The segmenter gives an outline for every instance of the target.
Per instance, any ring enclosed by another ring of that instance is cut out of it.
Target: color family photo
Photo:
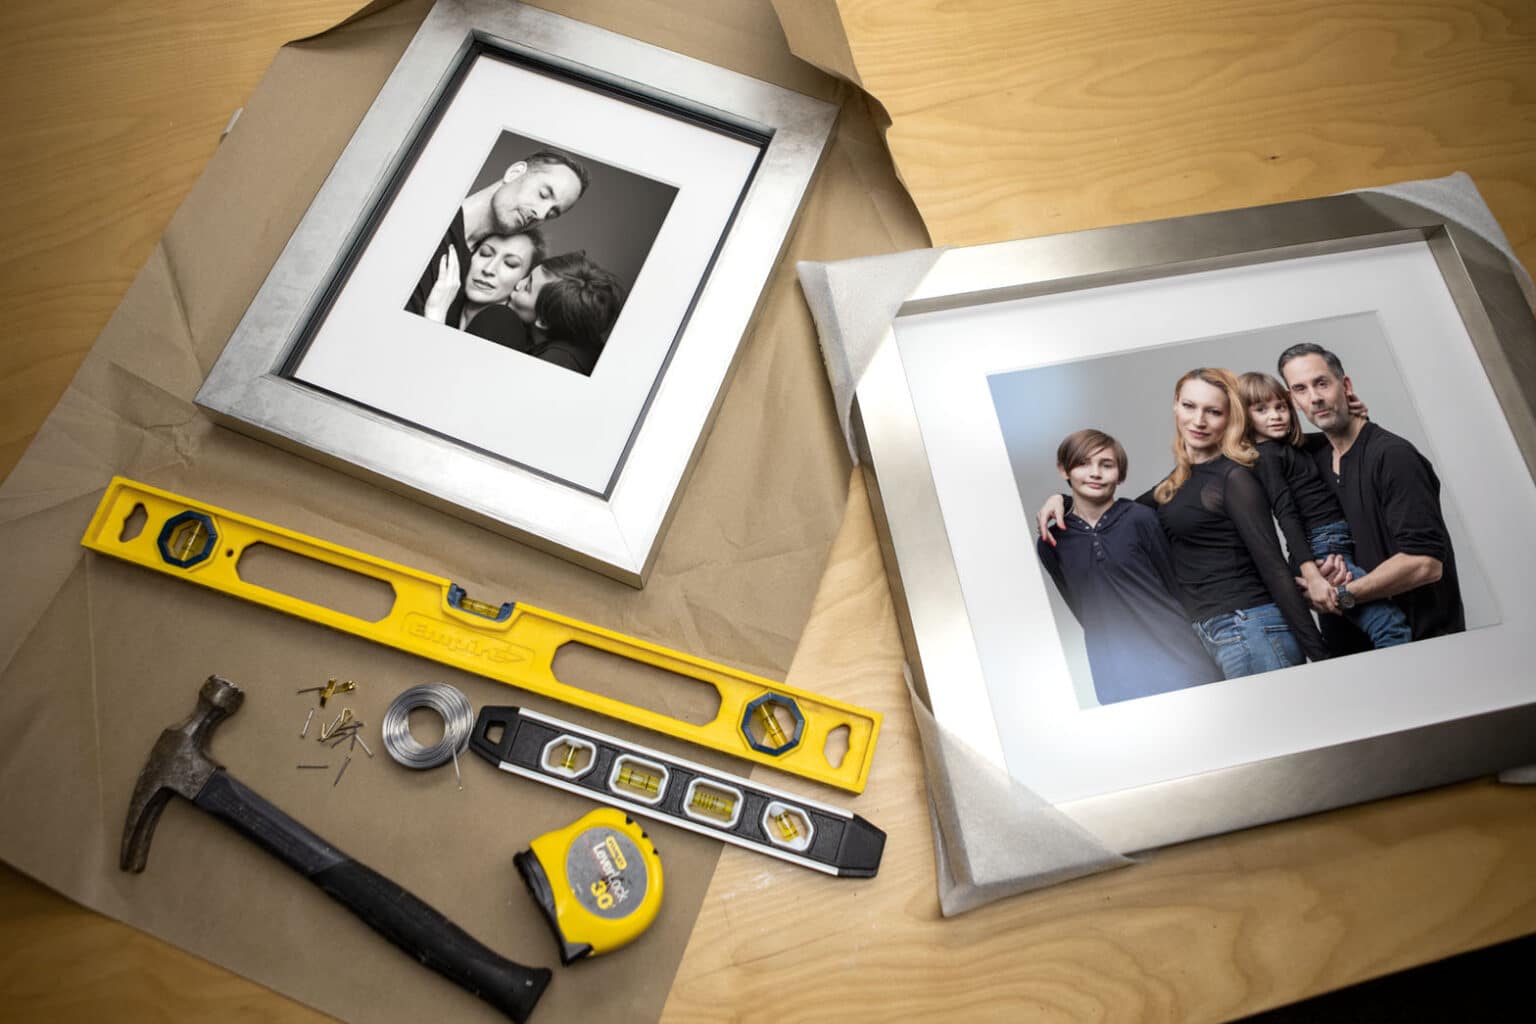
[[[1080,705],[1108,704],[1360,654],[1359,672],[1370,672],[1369,652],[1455,634],[1499,621],[1491,593],[1467,542],[1466,519],[1435,468],[1448,456],[1430,445],[1375,317],[1360,314],[993,375],[989,383],[1022,504],[1040,532],[1035,544]]]
[[[504,131],[479,169],[470,191],[456,210],[405,306],[409,312],[583,375],[592,374],[678,191],[676,187],[534,139]]]
[[[1459,265],[1437,236],[1378,243],[1384,222],[1354,203],[1324,200],[1315,209],[1361,212],[1359,239],[1319,252],[1265,249],[1268,240],[1296,242],[1294,209],[1265,208],[1170,222],[1150,237],[1142,226],[944,251],[905,302],[860,383],[856,422],[888,527],[881,544],[901,567],[909,655],[940,725],[1118,851],[1131,851],[1483,773],[1529,759],[1526,723],[1503,724],[1511,709],[1532,707],[1528,653],[1536,554],[1523,540],[1536,518],[1536,425],[1484,310],[1453,290]],[[1252,261],[1213,266],[1245,234]],[[1127,261],[1153,261],[1126,281]]]

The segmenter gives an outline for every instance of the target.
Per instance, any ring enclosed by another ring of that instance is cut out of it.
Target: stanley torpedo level
[[[632,815],[663,820],[671,825],[835,876],[866,879],[877,874],[887,835],[858,815],[742,778],[522,708],[482,707],[470,741],[470,749],[503,771],[615,806]]]
[[[474,600],[448,580],[119,477],[109,485],[81,543],[95,551],[538,694],[856,793],[866,786],[881,720],[877,713],[520,603],[492,604]],[[559,648],[576,643],[714,686],[720,707],[713,720],[699,725],[566,684],[555,676],[552,665]],[[255,545],[265,545],[389,584],[395,597],[388,613],[375,622],[248,582],[240,576],[240,555]],[[829,740],[841,732],[847,750],[835,764],[828,754]]]

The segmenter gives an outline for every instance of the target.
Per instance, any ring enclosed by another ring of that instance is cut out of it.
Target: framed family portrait
[[[439,0],[359,125],[198,394],[197,402],[221,422],[400,491],[636,586],[641,586],[724,388],[761,292],[782,251],[836,119],[834,105],[546,12],[501,0]]]
[[[945,251],[894,316],[857,387],[852,417],[913,672],[939,724],[1113,848],[1125,853],[1536,763],[1536,687],[1527,646],[1536,629],[1536,414],[1536,321],[1504,254],[1475,233],[1411,202],[1384,195],[1354,195]]]

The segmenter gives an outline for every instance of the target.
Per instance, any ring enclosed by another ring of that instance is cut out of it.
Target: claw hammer
[[[527,1019],[552,975],[548,969],[523,967],[492,952],[422,900],[330,845],[231,776],[205,750],[213,730],[243,704],[243,691],[220,676],[210,676],[200,689],[197,708],[185,721],[161,733],[134,788],[123,833],[120,868],[140,873],[145,867],[156,822],[172,794],[180,795],[232,827],[298,871],[413,958],[496,1007],[519,1024]]]

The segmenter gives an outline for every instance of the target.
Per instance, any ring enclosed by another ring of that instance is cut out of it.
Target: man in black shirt
[[[458,296],[448,310],[445,323],[457,326],[464,306],[463,280],[469,269],[471,251],[485,236],[516,234],[539,223],[555,219],[581,199],[590,180],[586,169],[570,156],[555,150],[542,150],[507,167],[502,179],[467,196],[433,254],[406,306],[406,311],[422,315],[435,283],[441,258],[451,249],[456,254],[461,286]]]
[[[1411,443],[1370,422],[1351,416],[1347,407],[1354,391],[1337,355],[1315,344],[1298,344],[1287,349],[1279,358],[1279,370],[1296,405],[1323,434],[1309,435],[1307,448],[1327,481],[1334,483],[1355,543],[1355,560],[1367,574],[1340,586],[1318,611],[1331,613],[1364,602],[1390,597],[1405,611],[1415,641],[1466,629],[1452,544],[1439,503],[1440,483],[1430,463]],[[1326,640],[1335,654],[1371,649],[1363,634],[1335,613],[1322,618]]]

